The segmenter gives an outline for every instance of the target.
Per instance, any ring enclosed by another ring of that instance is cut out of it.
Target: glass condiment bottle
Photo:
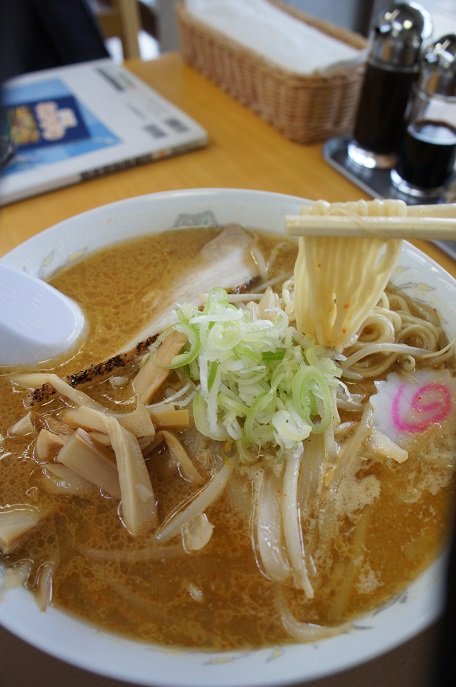
[[[411,105],[408,123],[397,164],[391,175],[392,184],[403,193],[420,198],[435,198],[441,195],[454,170],[456,155],[456,34],[448,34],[435,41],[423,54],[419,79]]]
[[[353,136],[348,146],[348,157],[351,162],[366,168],[390,169],[394,166],[402,137],[405,130],[404,117],[413,86],[417,79],[422,48],[432,34],[432,23],[429,13],[417,3],[398,2],[380,13],[376,20],[370,35],[370,46],[366,69],[357,112]]]

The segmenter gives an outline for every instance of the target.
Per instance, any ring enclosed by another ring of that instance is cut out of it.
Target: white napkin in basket
[[[358,50],[302,22],[264,0],[187,0],[186,5],[187,11],[196,19],[221,32],[231,39],[251,49],[275,64],[289,71],[301,74],[313,74],[317,72],[332,71],[337,67],[362,60],[366,53],[362,50]]]

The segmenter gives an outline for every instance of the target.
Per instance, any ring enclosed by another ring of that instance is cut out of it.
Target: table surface
[[[154,61],[131,61],[126,65],[142,79],[197,120],[209,133],[210,142],[206,148],[106,176],[15,203],[2,209],[0,219],[0,256],[42,230],[78,213],[125,198],[160,191],[186,188],[219,187],[259,189],[296,195],[314,200],[322,198],[329,201],[357,200],[368,196],[324,162],[321,144],[303,146],[289,141],[197,72],[184,65],[178,54],[167,54]],[[430,684],[428,680],[438,628],[432,627],[400,647],[379,658],[335,676],[308,683],[308,687],[354,687],[358,686],[382,687],[386,684],[404,687],[424,687]],[[122,683],[90,674],[49,657],[30,647],[0,628],[0,684],[22,687],[32,684],[36,687],[52,687],[56,685],[94,687],[121,687]],[[456,263],[432,243],[417,240],[416,245],[456,277]]]

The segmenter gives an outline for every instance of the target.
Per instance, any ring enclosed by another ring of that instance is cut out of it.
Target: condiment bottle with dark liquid
[[[400,2],[393,5],[378,16],[371,32],[369,54],[356,119],[353,136],[348,146],[348,157],[351,162],[362,167],[390,169],[394,166],[405,129],[405,113],[413,88],[418,76],[420,55],[424,42],[430,38],[432,30],[430,15],[419,4]]]
[[[456,159],[456,34],[448,34],[434,42],[423,54],[419,79],[411,109],[408,126],[403,140],[397,165],[391,173],[391,179],[394,186],[404,193],[419,198],[434,198],[440,196],[453,173]]]

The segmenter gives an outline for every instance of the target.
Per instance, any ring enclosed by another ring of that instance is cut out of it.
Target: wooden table
[[[128,64],[129,68],[163,95],[194,117],[209,132],[210,142],[207,148],[107,176],[16,203],[2,209],[0,219],[0,256],[34,234],[77,213],[124,198],[153,192],[184,188],[209,187],[251,188],[287,193],[315,200],[321,198],[331,201],[355,200],[368,197],[324,162],[320,145],[304,146],[290,142],[198,73],[184,65],[178,55],[169,54],[150,62],[133,61]],[[429,687],[428,675],[432,665],[433,647],[436,629],[431,628],[412,640],[381,657],[339,675],[309,683],[307,687],[383,687],[387,684],[404,687]],[[121,687],[121,683],[92,675],[59,662],[26,645],[0,628],[0,684],[12,687],[52,687],[63,684],[67,687]],[[456,277],[456,263],[433,244],[420,241],[415,244]]]

